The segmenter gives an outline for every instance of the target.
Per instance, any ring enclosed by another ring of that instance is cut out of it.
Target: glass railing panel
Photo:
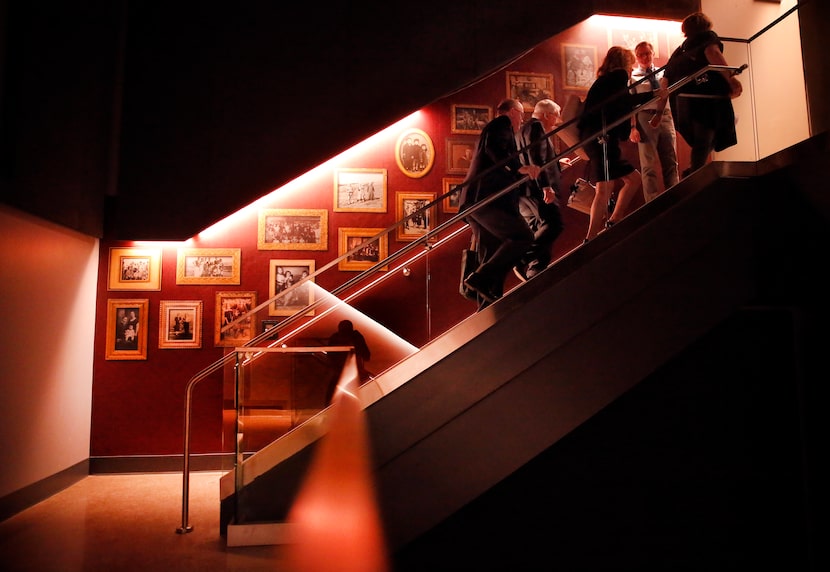
[[[331,392],[338,379],[347,351],[317,350],[313,348],[281,348],[258,347],[235,352],[236,401],[235,438],[237,459],[241,459],[256,452],[319,412],[326,407]]]
[[[371,354],[366,364],[367,378],[376,377],[476,311],[478,304],[461,296],[458,289],[460,279],[459,252],[469,246],[470,230],[461,220],[443,226],[435,225],[431,233],[405,244],[383,258],[370,254],[348,257],[326,268],[312,270],[306,280],[283,292],[274,284],[275,297],[248,308],[242,298],[228,299],[228,323],[222,327],[223,343],[227,343],[223,371],[223,430],[225,451],[237,448],[237,408],[242,408],[238,415],[250,417],[249,424],[267,420],[272,428],[278,427],[277,418],[284,417],[283,430],[288,431],[326,406],[326,376],[303,376],[303,391],[308,403],[299,407],[297,397],[302,394],[286,392],[286,387],[300,388],[296,381],[280,389],[277,379],[288,379],[274,375],[271,390],[280,392],[283,404],[265,390],[237,386],[238,380],[255,379],[262,356],[252,357],[243,372],[238,371],[236,354],[239,347],[308,348],[328,346],[341,321],[348,320],[365,338]],[[263,444],[260,432],[241,444],[246,453],[256,452]],[[283,271],[301,275],[305,262],[298,258],[286,263]],[[267,354],[269,363],[290,359]],[[282,364],[286,368],[296,366],[300,357]],[[386,229],[384,236],[396,236],[397,228]],[[342,272],[343,262],[354,274]],[[304,365],[304,370],[321,360]],[[315,386],[308,386],[313,377]]]

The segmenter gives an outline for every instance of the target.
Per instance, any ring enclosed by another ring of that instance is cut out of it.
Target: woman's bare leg
[[[592,240],[604,227],[605,218],[607,214],[607,207],[610,193],[614,186],[614,181],[600,181],[596,183],[595,194],[590,211],[590,217],[586,240]]]
[[[608,218],[609,223],[614,224],[618,222],[628,214],[628,207],[634,197],[641,187],[642,179],[639,171],[635,170],[633,172],[622,177],[623,185],[618,193],[617,199],[614,210]],[[593,204],[592,206],[592,214],[593,212]]]

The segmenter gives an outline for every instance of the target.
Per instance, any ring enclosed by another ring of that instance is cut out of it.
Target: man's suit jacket
[[[540,167],[552,161],[556,154],[549,138],[545,136],[545,130],[540,119],[532,118],[521,127],[521,147],[526,150],[526,161]],[[530,180],[527,186],[529,196],[543,198],[542,187],[552,187],[558,194],[560,183],[560,170],[558,164],[554,163],[547,168],[542,170],[537,180]]]
[[[488,123],[483,129],[460,196],[460,210],[462,211],[510,185],[522,177],[519,171],[522,165],[509,116],[501,114]],[[517,189],[490,204],[506,207],[514,206],[521,189]]]

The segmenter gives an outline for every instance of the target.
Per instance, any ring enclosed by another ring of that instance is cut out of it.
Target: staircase
[[[791,283],[786,292],[777,291],[787,309],[812,304],[824,281],[798,250],[806,236],[827,243],[825,200],[813,184],[793,185],[799,166],[827,156],[828,139],[826,133],[755,164],[717,163],[709,165],[494,304],[471,317],[412,356],[361,388],[371,439],[379,501],[390,551],[401,555],[400,566],[417,561],[447,540],[424,541],[455,521],[453,541],[475,543],[458,531],[473,528],[461,515],[468,514],[497,487],[545,456],[556,455],[559,444],[593,422],[643,382],[686,356],[693,347],[751,309],[770,304],[770,284]],[[222,481],[221,526],[281,522],[290,506],[317,440],[325,434],[325,412],[246,460],[238,491],[234,490],[234,472]],[[506,538],[533,506],[513,506],[514,514],[487,514],[487,528]],[[495,558],[504,550],[483,546],[459,552],[466,558]],[[734,343],[736,352],[746,350],[750,337],[733,340],[720,334],[719,343]],[[776,220],[775,251],[771,253],[770,219]],[[789,184],[785,206],[779,201],[783,180]],[[780,331],[782,322],[778,312],[769,331]],[[789,253],[788,264],[771,258],[777,253]],[[526,535],[545,528],[536,519]],[[667,531],[667,546],[680,539]],[[796,374],[779,378],[785,388]],[[792,287],[812,282],[813,288]]]

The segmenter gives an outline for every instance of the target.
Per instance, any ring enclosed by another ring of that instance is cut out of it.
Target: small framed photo
[[[460,104],[453,104],[451,107],[451,132],[458,134],[480,134],[484,126],[492,120],[493,116],[492,107],[484,105]]]
[[[269,332],[273,330],[272,334],[267,338],[270,340],[276,340],[279,336],[278,331],[275,329],[281,320],[274,319],[264,319],[260,321],[261,325],[261,333]]]
[[[461,190],[460,187],[449,195],[453,188],[463,183],[464,178],[460,177],[446,177],[442,179],[442,194],[444,197],[442,203],[443,212],[448,213],[458,213],[459,211]]]
[[[466,175],[475,152],[476,145],[476,141],[470,139],[450,138],[446,140],[447,156],[447,173]]]
[[[351,168],[342,168],[334,170],[334,192],[333,211],[338,212],[360,212],[383,213],[387,212],[387,169]]]
[[[258,224],[258,249],[263,250],[328,250],[328,211],[324,209],[263,209],[259,211]]]
[[[159,349],[181,349],[202,348],[202,316],[203,302],[199,300],[161,300],[160,304],[159,337]]]
[[[112,291],[127,290],[161,290],[161,249],[153,248],[110,248],[109,255],[109,273],[108,290]]]
[[[312,258],[308,260],[270,260],[269,271],[269,298],[272,298],[282,291],[288,290],[291,286],[314,273],[315,269],[315,262]],[[314,302],[314,291],[311,286],[312,278],[271,303],[269,307],[269,316],[291,316]],[[314,309],[304,315],[309,316],[314,316]]]
[[[598,65],[596,47],[592,45],[572,44],[562,43],[561,48],[561,65],[563,72],[563,84],[565,89],[588,90],[595,80]]]
[[[251,317],[246,318],[225,331],[221,330],[255,308],[257,303],[257,293],[253,291],[220,291],[215,293],[215,326],[214,345],[218,347],[233,347],[243,345],[254,337],[254,328]]]
[[[147,335],[149,304],[149,299],[108,299],[108,303],[105,360],[147,360]]]
[[[176,284],[180,285],[195,284],[213,284],[240,285],[241,249],[237,248],[179,248],[177,252],[177,263]]]
[[[655,60],[659,57],[658,48],[658,32],[651,29],[622,29],[608,28],[608,38],[609,46],[622,46],[634,52],[636,45],[643,41],[649,42],[653,48],[653,56]]]
[[[396,141],[395,152],[395,158],[398,166],[405,175],[412,178],[420,178],[426,175],[431,169],[434,163],[435,153],[433,142],[426,132],[417,128],[408,128],[401,133]]]
[[[354,253],[338,263],[338,269],[345,271],[362,271],[370,268],[382,260],[388,257],[388,234],[385,234],[378,239],[367,244]],[[342,257],[348,252],[385,230],[381,228],[341,228],[337,231],[339,235],[339,251],[338,256]],[[387,270],[387,266],[380,269]]]
[[[435,219],[435,207],[433,206],[410,218],[403,224],[396,228],[396,237],[398,241],[415,241],[434,227]],[[397,208],[396,213],[398,221],[422,209],[436,198],[434,193],[412,192],[397,192]]]
[[[547,98],[553,99],[554,95],[553,82],[553,75],[546,73],[520,72],[515,71],[506,71],[507,97],[517,99],[522,102],[525,111],[532,112],[536,104],[539,100]]]

